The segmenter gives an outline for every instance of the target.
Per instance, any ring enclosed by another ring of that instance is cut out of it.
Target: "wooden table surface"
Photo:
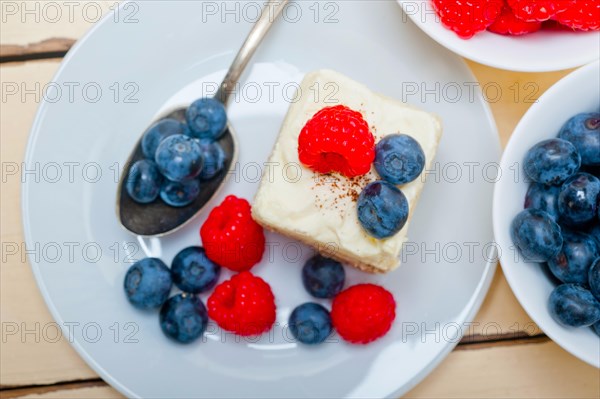
[[[15,86],[27,88],[43,87],[55,73],[65,52],[97,20],[90,8],[105,13],[117,2],[90,1],[56,2],[63,15],[58,19],[51,9],[44,10],[44,2],[17,2],[2,0],[0,4],[2,12],[0,27],[0,80],[3,88],[0,117],[0,150],[2,169],[0,228],[2,247],[2,262],[0,270],[0,316],[2,331],[0,358],[0,398],[120,398],[120,394],[101,380],[76,353],[64,338],[54,343],[35,330],[53,321],[36,285],[27,261],[23,258],[24,245],[20,205],[20,177],[11,175],[6,166],[22,163],[29,131],[39,102],[35,95],[7,95]],[[476,325],[441,365],[405,396],[415,398],[513,397],[524,398],[600,398],[600,372],[572,356],[548,339],[531,320],[518,303],[498,267],[489,293],[475,320]],[[535,98],[570,71],[547,73],[517,73],[500,70],[468,62],[480,84],[500,87],[503,93],[512,93],[489,101],[504,146],[518,121],[531,104],[527,96],[533,89]],[[16,255],[8,256],[8,248],[16,243],[20,249]],[[27,334],[11,334],[16,325],[19,331],[34,331]],[[32,12],[28,14],[24,12],[25,3]],[[82,10],[92,3],[85,14]],[[517,96],[515,88],[521,89]]]

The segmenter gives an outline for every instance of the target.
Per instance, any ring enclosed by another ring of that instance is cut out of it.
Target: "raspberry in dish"
[[[305,125],[301,131],[298,141],[299,161],[315,172],[320,173],[337,172],[347,177],[355,177],[368,173],[375,156],[374,139],[367,123],[359,112],[354,111],[343,105],[326,107],[317,112]]]
[[[358,284],[343,291],[333,300],[331,315],[333,325],[340,336],[348,342],[359,344],[366,344],[384,336],[390,329],[395,318],[396,303],[391,293],[380,286],[372,284]]]
[[[410,209],[406,223],[398,232],[385,239],[377,239],[367,233],[359,222],[357,202],[362,191],[368,184],[381,179],[376,170],[373,161],[367,174],[349,178],[341,173],[321,174],[312,170],[312,166],[304,164],[299,156],[301,143],[299,138],[304,128],[321,110],[339,106],[338,110],[344,113],[346,108],[361,115],[373,137],[375,146],[384,137],[399,133],[407,135],[419,143],[425,157],[424,171],[429,169],[433,161],[442,132],[441,123],[437,117],[396,100],[373,92],[365,86],[331,70],[319,70],[306,75],[300,86],[298,100],[290,106],[269,160],[270,169],[263,176],[252,207],[252,214],[255,220],[268,229],[293,238],[313,247],[324,256],[372,273],[385,273],[399,266],[399,256],[417,202],[425,183],[423,175],[399,187],[406,198]],[[359,151],[364,151],[363,140],[352,140],[358,143]],[[332,97],[330,87],[336,87],[336,93]],[[314,87],[321,89],[315,96]]]
[[[265,239],[262,227],[253,220],[251,213],[251,207],[247,200],[230,195],[218,206],[213,209],[200,229],[200,234],[205,251],[208,258],[219,265],[235,271],[244,271],[249,269],[261,260],[265,249]]]
[[[501,13],[491,25],[487,29],[492,32],[499,34],[517,36],[535,32],[541,29],[542,23],[538,21],[525,21],[516,17],[514,13],[510,7],[505,6]]]
[[[483,31],[491,25],[502,10],[503,4],[503,0],[472,0],[468,1],[454,0],[432,0],[433,7],[439,16],[443,25],[447,28],[453,31],[460,37],[464,39],[469,39],[477,33]]]
[[[558,12],[566,10],[568,8],[576,2],[575,0],[507,0],[508,5],[512,10],[515,16],[520,20],[527,22],[540,22],[548,20],[555,16]]]
[[[552,30],[556,31],[567,30],[591,31],[600,29],[600,0],[472,0],[468,1],[454,0],[431,0],[433,7],[440,19],[442,25],[464,39],[469,39],[476,34],[484,30],[503,35],[519,36],[543,30]]]
[[[207,304],[209,317],[215,321],[221,328],[243,336],[257,335],[269,330],[275,321],[276,313],[275,299],[270,287],[262,278],[255,276],[249,272],[242,272],[218,285],[208,299]]]
[[[561,24],[576,30],[589,31],[600,30],[600,0],[577,0],[567,8],[560,12],[556,13],[554,19]]]

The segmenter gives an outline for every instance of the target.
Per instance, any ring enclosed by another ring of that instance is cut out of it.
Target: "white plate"
[[[349,269],[349,284],[368,281],[382,284],[393,292],[399,305],[396,323],[386,337],[368,346],[353,346],[336,341],[310,349],[284,339],[281,325],[254,343],[210,330],[204,342],[181,346],[167,340],[159,329],[157,314],[137,311],[126,302],[121,284],[130,260],[153,254],[169,262],[178,250],[199,242],[198,231],[206,213],[180,231],[165,238],[142,241],[124,231],[116,221],[114,205],[117,187],[113,173],[115,164],[122,164],[147,123],[163,109],[194,99],[220,80],[251,25],[251,3],[150,2],[127,3],[119,8],[120,16],[109,15],[71,50],[55,78],[56,87],[93,81],[105,94],[94,104],[91,85],[86,100],[43,102],[35,119],[26,156],[27,165],[47,169],[39,183],[29,178],[23,188],[23,213],[27,245],[46,249],[43,257],[29,257],[39,286],[56,321],[67,331],[73,322],[73,346],[95,371],[125,395],[136,397],[373,397],[398,396],[415,385],[454,347],[477,310],[491,281],[495,263],[483,257],[484,245],[492,241],[491,206],[493,183],[482,178],[482,166],[499,160],[500,148],[491,114],[479,94],[470,95],[469,84],[476,81],[460,59],[433,42],[412,25],[398,23],[403,13],[395,3],[386,1],[318,3],[318,16],[311,2],[292,3],[255,56],[253,67],[240,86],[243,99],[233,101],[229,113],[240,142],[240,169],[213,203],[218,204],[227,193],[251,199],[257,188],[257,166],[266,161],[296,85],[305,72],[324,67],[336,69],[387,95],[402,98],[410,88],[440,84],[465,88],[459,99],[446,90],[421,105],[420,95],[406,95],[406,99],[442,116],[446,129],[439,151],[437,172],[431,174],[409,232],[413,244],[402,268],[386,276],[373,276]],[[278,322],[284,326],[292,307],[310,299],[302,287],[299,270],[311,251],[283,237],[268,234],[272,254],[252,270],[272,284],[278,306]],[[52,183],[52,163],[75,162],[72,184],[64,166],[62,179]],[[206,12],[206,4],[239,8],[241,19],[236,23],[236,15]],[[457,180],[456,170],[467,161],[479,163],[472,181],[465,172]],[[134,10],[137,24],[119,21]],[[54,261],[53,243],[63,250],[62,259]],[[95,183],[96,164],[103,174]],[[70,242],[77,243],[68,259]],[[139,102],[124,103],[125,95]],[[256,90],[263,95],[254,102]],[[120,98],[113,97],[119,86]],[[468,256],[472,246],[476,255]]]
[[[502,69],[527,72],[543,72],[567,69],[585,64],[600,58],[600,32],[576,32],[544,30],[523,36],[514,37],[495,34],[487,31],[481,32],[467,40],[462,39],[453,32],[443,27],[429,0],[397,0],[400,4],[408,17],[404,16],[404,21],[411,20],[433,39],[445,47],[464,57],[483,64]]]
[[[505,275],[513,291],[523,307],[536,324],[552,339],[566,350],[590,364],[600,368],[600,339],[588,328],[573,329],[563,327],[553,320],[547,309],[548,297],[555,286],[537,263],[526,262],[517,254],[509,233],[510,225],[514,217],[522,210],[528,184],[523,177],[522,163],[527,151],[539,141],[557,136],[559,129],[571,116],[583,112],[597,112],[600,108],[600,64],[596,62],[579,69],[565,77],[545,92],[527,112],[517,126],[504,152],[501,163],[502,176],[496,185],[494,193],[494,208],[493,212],[495,237],[501,250],[501,264]]]

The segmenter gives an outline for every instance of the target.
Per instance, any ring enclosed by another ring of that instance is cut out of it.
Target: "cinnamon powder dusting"
[[[349,178],[337,173],[325,174],[314,174],[314,183],[310,190],[316,191],[316,188],[324,188],[327,193],[326,195],[320,195],[315,191],[315,204],[318,209],[325,210],[338,210],[341,218],[347,211],[349,206],[357,202],[359,196],[364,187],[369,183],[377,179],[372,170],[365,175]]]

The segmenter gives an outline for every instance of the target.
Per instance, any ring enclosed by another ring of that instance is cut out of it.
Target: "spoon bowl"
[[[228,122],[226,130],[217,142],[223,150],[225,155],[224,167],[217,175],[208,180],[200,182],[200,192],[193,202],[183,207],[172,207],[159,199],[147,204],[136,203],[127,193],[125,186],[127,182],[127,172],[132,165],[139,160],[144,159],[140,139],[125,166],[119,185],[117,197],[117,213],[122,226],[134,234],[142,236],[161,236],[176,231],[192,219],[216,195],[228,176],[228,172],[237,159],[238,153],[237,140],[232,126]],[[171,118],[185,123],[185,114],[187,107],[179,107],[157,120]]]
[[[183,207],[173,207],[165,203],[159,198],[152,202],[145,204],[137,203],[129,196],[125,187],[130,168],[135,162],[144,158],[140,138],[124,167],[118,187],[116,211],[120,224],[129,231],[137,235],[149,237],[162,236],[175,231],[194,218],[218,192],[228,177],[231,166],[237,159],[238,146],[232,126],[229,122],[225,132],[217,141],[225,153],[224,167],[218,174],[209,180],[200,182],[200,192],[193,202]],[[289,0],[269,0],[265,5],[259,18],[253,27],[232,63],[214,98],[226,106],[234,87],[255,51]],[[172,118],[184,123],[187,106],[179,107],[157,120]]]

